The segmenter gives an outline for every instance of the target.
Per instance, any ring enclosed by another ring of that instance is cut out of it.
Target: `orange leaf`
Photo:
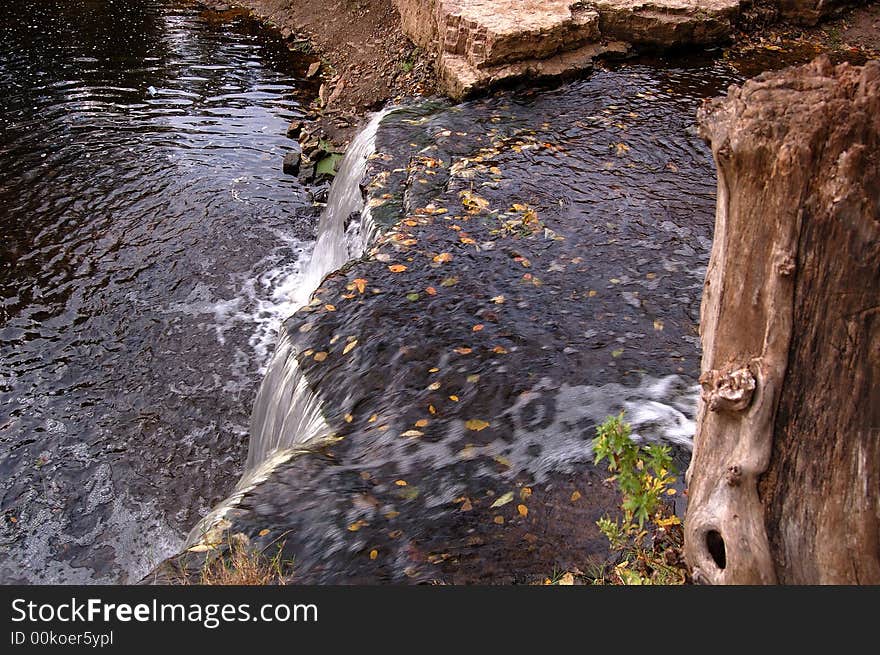
[[[399,273],[404,271],[407,270],[407,266],[400,264],[396,264],[388,266],[389,270],[394,273]]]
[[[525,517],[528,515],[528,509],[525,504],[520,504],[517,506],[517,510],[520,515],[520,516]]]
[[[353,281],[359,293],[364,293],[367,284],[367,280],[362,278],[358,278]]]
[[[428,286],[425,290],[427,294],[433,296],[437,294],[437,290],[433,287]]]
[[[317,352],[314,356],[314,360],[318,362],[322,362],[327,359],[328,353],[326,352],[321,351],[323,352]]]
[[[452,260],[452,255],[448,253],[441,253],[432,258],[435,263],[441,263],[448,262]]]
[[[476,324],[478,325],[474,325],[472,329],[473,332],[478,332],[482,330],[483,330],[484,326],[483,324]]]
[[[471,353],[472,349],[468,347],[457,347],[459,348],[455,348],[455,352],[456,352],[462,355],[466,355]]]
[[[465,422],[465,426],[468,430],[481,431],[486,428],[490,426],[489,422],[479,419],[471,419]]]
[[[324,307],[328,312],[332,312],[336,311],[336,307],[334,305],[330,304],[326,304]]]

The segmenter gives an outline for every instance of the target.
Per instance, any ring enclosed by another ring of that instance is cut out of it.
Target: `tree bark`
[[[696,581],[712,583],[880,584],[880,197],[880,61],[854,67],[820,58],[808,65],[761,76],[704,105],[698,117],[703,137],[711,144],[718,172],[718,199],[714,242],[705,284],[701,311],[702,389],[693,457],[687,476],[689,505],[685,523],[685,553]]]

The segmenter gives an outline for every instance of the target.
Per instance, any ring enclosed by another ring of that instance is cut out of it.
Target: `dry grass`
[[[207,560],[196,581],[184,581],[184,584],[193,584],[227,586],[232,585],[285,585],[292,572],[292,563],[281,559],[283,549],[279,546],[276,554],[270,557],[252,548],[244,535],[235,535],[230,539],[228,550],[222,554]]]

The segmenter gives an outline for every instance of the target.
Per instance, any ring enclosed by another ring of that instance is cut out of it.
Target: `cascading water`
[[[256,397],[251,417],[249,449],[243,474],[231,495],[193,528],[187,539],[188,547],[197,542],[222,520],[226,512],[237,504],[247,491],[266,479],[273,469],[297,453],[298,446],[329,435],[331,431],[323,417],[320,401],[310,388],[297,363],[297,354],[283,327],[276,350]],[[326,206],[319,220],[318,234],[310,260],[296,282],[292,300],[296,307],[305,305],[326,275],[362,253],[373,234],[369,207],[364,203],[360,184],[364,176],[368,159],[374,152],[376,134],[381,121],[393,109],[385,109],[373,115],[364,129],[353,139],[344,156],[330,190]],[[346,223],[353,214],[360,214],[356,238],[346,238]]]

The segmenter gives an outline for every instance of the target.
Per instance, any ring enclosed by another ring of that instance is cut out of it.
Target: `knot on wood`
[[[742,478],[742,471],[740,465],[732,465],[727,468],[724,477],[724,479],[727,485],[733,487],[739,486]]]
[[[711,411],[737,413],[746,410],[750,403],[756,387],[756,379],[747,366],[733,370],[711,370],[703,373],[699,380],[702,387],[702,398]]]
[[[793,274],[796,268],[796,260],[790,253],[784,252],[776,252],[775,265],[776,271],[780,276],[787,277]]]

